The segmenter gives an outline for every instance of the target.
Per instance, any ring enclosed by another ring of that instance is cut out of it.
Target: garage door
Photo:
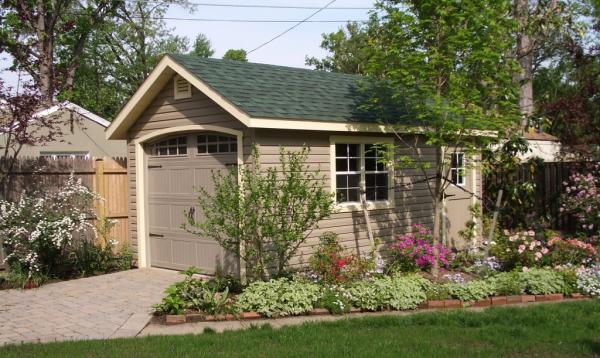
[[[185,269],[191,266],[195,266],[201,269],[203,273],[212,274],[218,271],[233,273],[237,271],[237,264],[233,256],[224,252],[218,243],[207,238],[191,234],[182,229],[182,224],[186,222],[186,215],[193,215],[198,220],[202,220],[201,214],[197,207],[198,190],[202,187],[209,192],[213,191],[212,171],[227,171],[237,163],[236,149],[237,149],[236,137],[220,135],[213,133],[195,133],[161,139],[148,145],[148,193],[150,256],[152,266],[173,269]]]

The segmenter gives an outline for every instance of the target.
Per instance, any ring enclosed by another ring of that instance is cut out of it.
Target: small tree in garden
[[[252,163],[244,165],[236,171],[226,174],[219,172],[213,172],[214,194],[200,188],[199,205],[204,219],[197,221],[192,217],[188,217],[188,230],[200,236],[216,240],[223,247],[244,260],[251,280],[267,279],[267,270],[274,270],[275,275],[282,274],[292,256],[315,228],[320,220],[329,216],[334,210],[333,196],[324,185],[325,179],[320,173],[309,168],[306,162],[310,150],[306,146],[300,152],[290,152],[280,148],[279,166],[265,169],[261,167],[258,149],[254,146],[252,154]]]
[[[0,199],[7,197],[11,184],[13,171],[19,154],[25,145],[37,145],[42,146],[61,137],[60,117],[56,115],[38,116],[34,115],[43,107],[44,98],[37,88],[29,84],[23,84],[18,93],[12,88],[6,86],[0,79],[0,136],[3,148],[0,148]]]
[[[451,157],[453,152],[463,152],[465,161],[495,138],[481,134],[480,130],[503,131],[518,123],[517,88],[513,80],[517,67],[510,54],[514,41],[512,34],[516,24],[510,17],[512,1],[496,0],[483,3],[449,0],[383,0],[376,3],[378,11],[373,13],[367,30],[370,38],[368,42],[372,50],[364,73],[370,81],[366,81],[364,110],[384,123],[397,125],[396,134],[402,150],[413,155],[402,157],[397,162],[406,167],[413,167],[421,171],[433,204],[434,220],[433,238],[436,243],[441,243],[444,228],[443,217],[445,189],[451,184],[452,175],[465,175],[451,171]],[[435,147],[435,157],[430,160],[411,160],[415,157],[422,158],[423,145]],[[437,274],[437,261],[433,266],[433,273]],[[418,135],[406,136],[409,131]],[[417,138],[414,142],[406,138]]]

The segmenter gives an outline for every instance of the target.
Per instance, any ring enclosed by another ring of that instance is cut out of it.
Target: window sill
[[[336,212],[349,212],[362,211],[363,207],[361,203],[355,202],[350,203],[344,203],[336,204]],[[396,206],[393,201],[387,200],[388,201],[367,202],[367,210],[388,209],[392,209]]]

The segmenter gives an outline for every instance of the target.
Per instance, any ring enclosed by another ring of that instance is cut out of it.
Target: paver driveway
[[[151,317],[151,306],[160,301],[164,290],[167,286],[182,278],[174,271],[155,269],[138,269],[104,275],[50,284],[37,289],[27,290],[8,290],[0,291],[0,344],[28,342],[45,342],[59,340],[115,338],[135,336],[142,330]]]

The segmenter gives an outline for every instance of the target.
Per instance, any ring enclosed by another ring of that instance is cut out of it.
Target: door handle
[[[148,168],[149,169],[162,168],[162,165],[149,165]]]
[[[190,207],[187,215],[189,220],[192,220],[194,216],[195,212],[195,208],[194,207]]]
[[[158,234],[150,233],[149,236],[152,237],[164,237],[164,235],[162,234]]]

